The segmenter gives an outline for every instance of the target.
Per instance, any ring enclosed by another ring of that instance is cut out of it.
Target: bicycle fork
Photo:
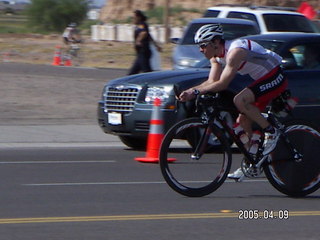
[[[202,135],[199,142],[196,147],[195,151],[194,152],[191,156],[191,159],[194,160],[199,160],[203,154],[205,152],[208,141],[209,138],[212,132],[211,129],[208,124],[208,126],[205,128],[205,132]]]

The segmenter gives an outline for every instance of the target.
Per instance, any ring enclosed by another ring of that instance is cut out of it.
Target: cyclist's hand
[[[193,89],[189,89],[184,91],[179,95],[179,100],[183,102],[189,101],[195,98],[195,96],[193,92]]]

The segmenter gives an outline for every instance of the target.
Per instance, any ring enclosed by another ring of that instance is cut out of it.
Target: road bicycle
[[[286,195],[293,197],[303,197],[316,191],[320,186],[320,132],[319,128],[305,120],[294,119],[283,121],[275,115],[281,111],[289,112],[287,107],[288,93],[287,91],[273,101],[270,108],[264,115],[272,125],[280,131],[280,136],[275,149],[269,154],[263,155],[263,140],[261,140],[256,154],[251,154],[235,133],[233,127],[222,117],[224,112],[230,112],[235,110],[225,106],[220,94],[213,94],[199,95],[194,103],[198,116],[185,119],[177,123],[169,129],[164,138],[160,148],[159,161],[162,174],[168,185],[177,192],[188,197],[200,197],[210,194],[216,190],[224,183],[230,170],[232,161],[233,142],[244,156],[241,167],[246,177],[255,178],[264,172],[265,176],[274,188]],[[217,141],[221,142],[219,147],[215,146]],[[168,158],[176,160],[168,162]]]
[[[77,43],[72,43],[70,46],[69,53],[73,62],[74,65],[77,66],[81,65],[83,61],[83,57],[82,57],[80,45]]]
[[[71,42],[68,46],[66,50],[64,55],[63,56],[63,60],[65,64],[67,63],[71,65],[78,66],[80,66],[83,62],[83,58],[81,53],[81,49],[79,43],[82,43],[80,42]]]

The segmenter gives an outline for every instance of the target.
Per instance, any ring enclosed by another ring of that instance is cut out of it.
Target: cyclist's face
[[[204,54],[207,59],[209,59],[213,57],[217,57],[221,51],[221,46],[217,40],[213,42],[212,41],[208,42],[206,42],[199,44],[199,46],[200,52]]]

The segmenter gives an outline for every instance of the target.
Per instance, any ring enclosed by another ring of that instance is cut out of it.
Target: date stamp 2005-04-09
[[[239,210],[238,213],[238,219],[241,220],[250,220],[261,219],[265,220],[272,219],[286,220],[289,219],[289,211],[287,210],[267,210],[267,209],[260,211],[256,209],[251,209],[249,210]]]

